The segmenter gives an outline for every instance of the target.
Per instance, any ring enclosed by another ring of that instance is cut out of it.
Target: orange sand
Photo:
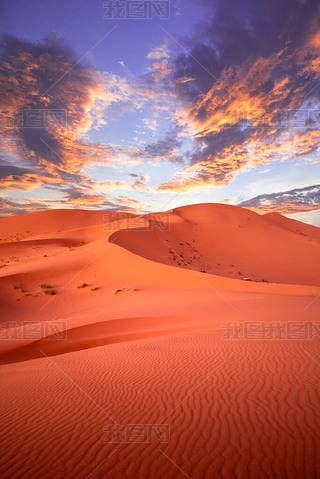
[[[320,229],[275,214],[259,215],[243,208],[217,204],[202,204],[173,209],[165,217],[160,213],[138,219],[130,214],[95,211],[54,210],[0,219],[0,314],[1,444],[0,475],[4,478],[224,478],[320,478],[320,422],[318,385],[320,368],[320,247]],[[315,331],[314,338],[299,333],[298,339],[268,340],[225,339],[225,323],[257,322],[306,323]],[[106,443],[103,427],[112,424],[161,424],[170,426],[170,442],[124,443]],[[55,326],[65,331],[64,336],[55,335]],[[44,290],[55,290],[55,295],[44,294]]]

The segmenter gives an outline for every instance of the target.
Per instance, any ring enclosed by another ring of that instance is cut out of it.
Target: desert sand
[[[1,447],[0,474],[2,478],[200,478],[303,478],[312,479],[320,477],[320,410],[319,406],[320,338],[320,229],[273,213],[261,215],[244,208],[221,204],[197,204],[141,217],[125,213],[79,210],[51,210],[0,219],[0,309]],[[106,432],[111,425],[132,430],[126,425],[140,425],[139,433],[106,438]],[[161,426],[166,435],[151,437],[147,432]]]

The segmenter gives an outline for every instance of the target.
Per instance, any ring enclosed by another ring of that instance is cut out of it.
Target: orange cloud
[[[186,83],[192,81],[193,81],[196,79],[192,77],[182,76],[184,77],[180,77],[175,80],[176,82],[181,84]]]
[[[160,81],[163,77],[170,74],[172,72],[171,71],[168,65],[168,61],[167,60],[163,60],[161,61],[152,63],[152,67],[154,71],[153,76],[156,81]]]
[[[319,19],[314,22],[314,27],[299,52],[289,51],[287,47],[267,57],[246,60],[243,64],[223,69],[218,81],[214,83],[207,93],[200,95],[195,102],[191,100],[181,113],[175,114],[178,124],[186,127],[186,131],[194,131],[194,142],[195,150],[189,154],[190,165],[177,173],[173,179],[158,186],[158,191],[170,190],[177,191],[185,191],[195,187],[220,186],[229,182],[238,171],[245,167],[252,167],[276,160],[284,161],[313,153],[317,149],[320,142],[319,112],[316,108],[316,103],[306,98],[308,84],[314,85],[316,69],[320,61],[320,39],[317,27]]]
[[[285,215],[303,212],[315,211],[320,209],[320,205],[314,206],[306,205],[301,203],[297,203],[293,201],[288,200],[284,201],[280,205],[271,201],[268,204],[267,202],[263,205],[259,205],[249,208],[258,213],[263,214],[275,212]]]
[[[9,177],[2,180],[3,187],[24,189],[48,183],[55,183],[66,181],[67,175],[74,175],[78,178],[85,178],[81,170],[90,163],[95,162],[111,163],[120,153],[113,147],[98,143],[89,143],[86,138],[89,131],[105,124],[103,115],[107,107],[120,99],[119,86],[117,91],[113,90],[114,78],[108,81],[102,74],[90,67],[77,64],[73,54],[58,43],[47,43],[35,45],[8,37],[3,46],[2,63],[0,67],[0,133],[4,151],[23,161],[26,166],[34,168],[34,172],[25,176]]]

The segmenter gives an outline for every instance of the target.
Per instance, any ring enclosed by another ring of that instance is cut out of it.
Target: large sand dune
[[[0,344],[1,410],[1,446],[0,473],[3,478],[214,478],[320,478],[320,422],[318,385],[320,368],[320,229],[275,214],[259,215],[243,208],[216,204],[190,205],[136,219],[134,215],[96,211],[54,210],[0,219],[0,310],[2,327]],[[169,441],[106,443],[103,427],[115,423],[123,426],[129,424],[167,424],[170,429]],[[262,321],[269,332],[270,323],[281,329],[282,339],[261,339]],[[260,323],[248,325],[251,339],[243,338],[243,330],[235,340],[239,323]]]
[[[285,218],[276,214],[262,216],[246,209],[222,204],[202,204],[172,210],[168,216],[170,231],[162,231],[158,228],[145,227],[138,230],[125,230],[115,233],[111,238],[116,243],[139,255],[158,262],[235,278],[246,277],[258,281],[264,280],[279,283],[312,284],[317,285],[320,281],[320,260],[319,251],[320,233],[318,228]]]

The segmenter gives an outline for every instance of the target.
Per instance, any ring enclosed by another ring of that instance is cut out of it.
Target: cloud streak
[[[277,212],[283,214],[293,214],[299,212],[308,212],[318,210],[320,209],[320,185],[314,185],[308,187],[270,194],[260,195],[251,199],[239,203],[238,206],[249,208],[259,213]]]

